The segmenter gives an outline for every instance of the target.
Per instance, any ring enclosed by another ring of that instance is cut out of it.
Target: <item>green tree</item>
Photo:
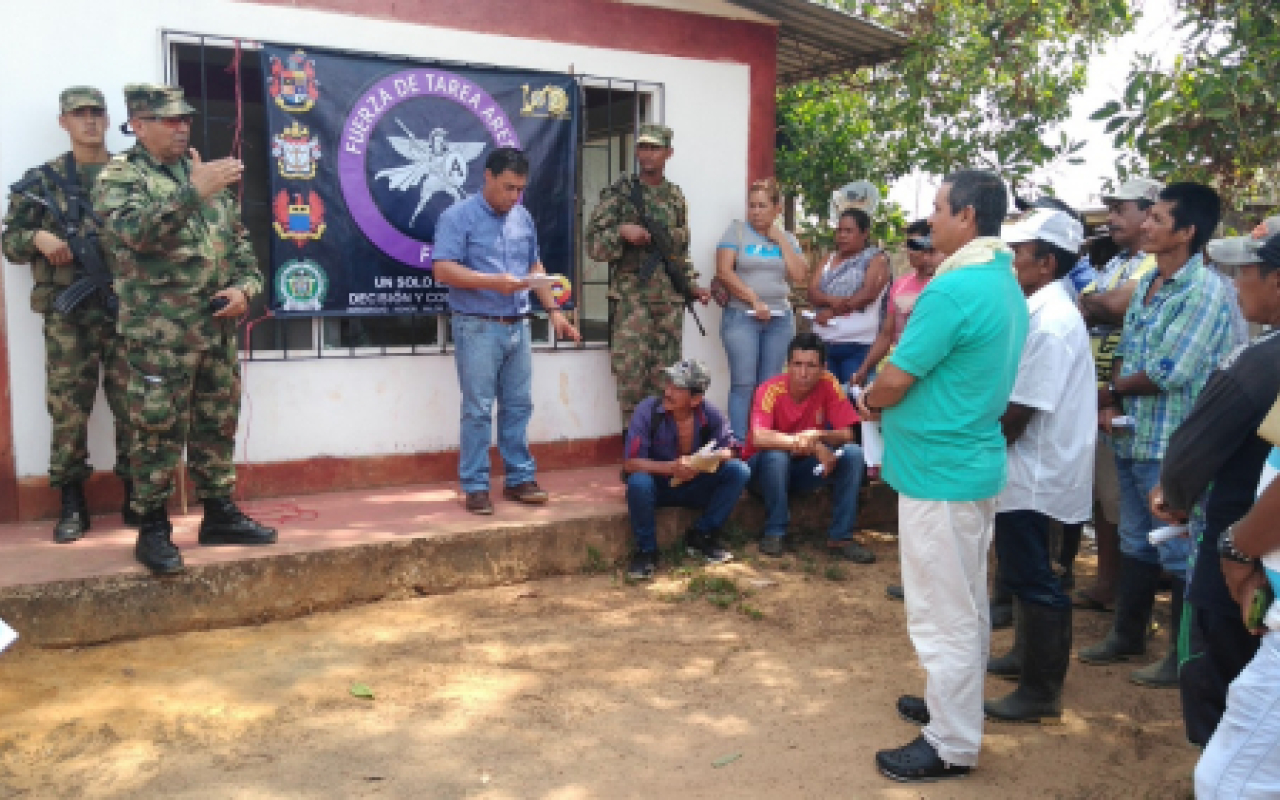
[[[1280,5],[1273,0],[1178,0],[1179,28],[1186,41],[1179,56],[1163,67],[1152,54],[1140,54],[1131,68],[1123,95],[1105,104],[1093,117],[1108,120],[1106,131],[1114,134],[1114,144],[1123,153],[1117,165],[1122,176],[1134,173],[1150,174],[1166,180],[1197,180],[1218,186],[1228,203],[1237,207],[1273,182],[1280,159],[1280,89]]]
[[[1126,0],[846,0],[832,4],[904,33],[913,39],[904,56],[892,62],[782,89],[778,97],[779,146],[776,161],[779,181],[789,192],[804,199],[806,213],[823,216],[832,189],[859,177],[884,185],[917,169],[939,175],[970,164],[993,168],[1024,189],[1034,170],[1060,159],[1072,159],[1082,145],[1061,132],[1050,141],[1045,133],[1068,117],[1071,98],[1085,87],[1088,58],[1106,42],[1133,27],[1133,14]]]

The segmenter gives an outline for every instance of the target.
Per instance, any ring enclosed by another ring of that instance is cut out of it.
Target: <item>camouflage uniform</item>
[[[46,231],[65,240],[68,234],[55,223],[54,215],[41,204],[21,194],[11,194],[0,243],[5,257],[13,263],[30,263],[35,281],[30,300],[32,310],[43,316],[46,376],[46,406],[52,422],[49,476],[51,486],[61,487],[86,481],[93,472],[88,462],[87,427],[100,380],[115,421],[116,458],[115,473],[127,479],[128,430],[124,396],[125,369],[114,324],[100,295],[95,293],[66,315],[53,309],[54,299],[78,277],[76,263],[54,266],[35,245],[36,233]],[[24,178],[35,176],[40,182],[29,190],[31,195],[52,199],[65,214],[68,208],[66,193],[40,170],[32,169]],[[101,94],[84,86],[63,93],[63,113],[87,105],[103,106]],[[92,186],[103,165],[77,165],[78,183],[83,188]],[[48,166],[65,178],[66,155],[48,162]],[[94,224],[85,216],[84,225]]]
[[[94,189],[94,206],[104,223],[103,242],[115,278],[120,301],[119,328],[129,372],[127,383],[128,414],[137,436],[129,463],[135,484],[134,510],[141,514],[162,506],[173,491],[173,478],[185,440],[196,494],[201,499],[229,497],[234,487],[233,450],[240,405],[240,381],[234,319],[212,317],[208,304],[217,291],[236,286],[250,299],[262,289],[262,281],[235,197],[225,189],[203,202],[190,182],[190,161],[186,158],[164,166],[140,144],[111,160]]]
[[[620,224],[640,224],[640,217],[631,200],[632,177],[624,176],[601,192],[601,203],[594,209],[585,237],[590,258],[610,264],[610,311],[611,367],[617,381],[618,398],[624,421],[630,419],[636,405],[645,398],[662,392],[664,381],[661,369],[680,360],[684,303],[660,265],[646,281],[640,277],[640,268],[653,250],[632,245],[618,234]],[[664,179],[657,187],[640,183],[648,219],[667,227],[691,285],[697,286],[697,276],[689,257],[688,208],[680,187]]]

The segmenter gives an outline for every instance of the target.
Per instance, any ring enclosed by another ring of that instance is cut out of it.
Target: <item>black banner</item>
[[[269,143],[272,156],[272,202],[271,294],[274,313],[310,316],[332,314],[385,315],[436,313],[445,311],[445,290],[434,283],[431,270],[435,221],[448,206],[482,190],[484,160],[494,147],[517,146],[528,154],[532,169],[523,201],[536,222],[542,260],[547,272],[565,275],[555,293],[565,307],[571,306],[571,288],[578,91],[571,75],[427,64],[267,45],[262,51]]]

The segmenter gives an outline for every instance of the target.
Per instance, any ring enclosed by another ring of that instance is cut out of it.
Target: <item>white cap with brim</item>
[[[1009,244],[1043,241],[1073,253],[1078,252],[1084,241],[1083,225],[1076,219],[1062,211],[1047,209],[1037,209],[1021,220],[1003,229],[1002,238]]]
[[[1229,237],[1211,240],[1206,246],[1206,254],[1211,261],[1220,266],[1241,266],[1261,263],[1262,259],[1259,253],[1265,241],[1251,237]]]

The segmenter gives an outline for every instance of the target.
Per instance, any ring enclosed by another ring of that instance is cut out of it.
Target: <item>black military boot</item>
[[[1011,680],[1017,681],[1021,673],[1027,641],[1029,637],[1027,616],[1024,612],[1027,606],[1020,600],[1015,597],[1013,606],[1014,630],[1014,640],[1011,650],[1006,655],[989,659],[987,667],[987,673]]]
[[[61,505],[60,516],[53,532],[53,538],[56,543],[70,543],[81,539],[92,525],[82,482],[77,481],[65,484],[61,488]]]
[[[1131,682],[1145,686],[1161,688],[1178,686],[1179,682],[1179,664],[1178,645],[1185,592],[1183,582],[1175,579],[1172,587],[1171,606],[1171,619],[1169,633],[1169,648],[1165,656],[1157,662],[1132,672],[1129,677]]]
[[[1017,613],[1026,636],[1022,667],[1017,688],[1006,697],[983,703],[986,717],[996,720],[1012,722],[1038,722],[1046,718],[1060,718],[1062,713],[1062,690],[1069,662],[1072,638],[1071,609],[1059,609],[1019,602]]]
[[[202,501],[205,511],[199,533],[199,543],[203,546],[234,545],[265,545],[274,544],[277,540],[277,531],[257,523],[242,512],[230,498],[207,498]]]
[[[1161,572],[1160,564],[1152,564],[1123,555],[1121,560],[1113,626],[1102,643],[1080,650],[1078,657],[1081,662],[1093,665],[1111,664],[1144,654],[1156,589]]]
[[[171,542],[172,529],[165,506],[141,514],[139,532],[135,552],[136,559],[155,574],[162,575],[181,573],[185,569],[179,549]]]
[[[138,528],[141,523],[141,515],[132,509],[131,504],[133,497],[133,483],[131,479],[127,478],[121,478],[124,491],[124,499],[121,511],[122,520],[127,527]]]

